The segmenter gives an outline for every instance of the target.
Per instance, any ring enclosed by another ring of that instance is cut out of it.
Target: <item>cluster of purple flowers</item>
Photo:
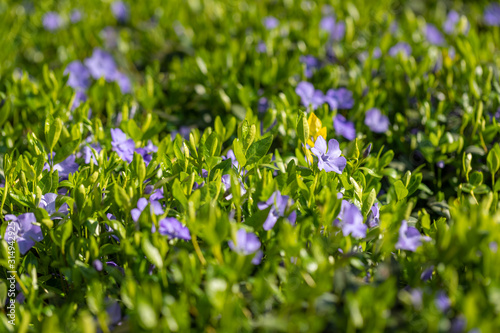
[[[343,39],[345,34],[346,26],[345,27],[345,22],[341,21],[337,22],[335,17],[332,15],[333,16],[328,16],[323,18],[320,22],[320,29],[328,33],[331,42],[332,41],[339,41]]]
[[[91,83],[91,78],[98,80],[103,76],[107,82],[117,82],[123,94],[130,93],[132,89],[131,81],[125,74],[119,71],[113,58],[110,54],[96,47],[93,52],[92,56],[84,60],[83,63],[77,60],[68,64],[63,74],[69,75],[67,84],[76,90],[78,102],[73,104],[72,108],[77,107],[81,101],[85,101],[87,97],[85,93]]]
[[[312,83],[301,81],[297,86],[295,90],[297,94],[301,99],[302,104],[307,107],[311,106],[314,110],[325,103],[328,103],[331,109],[351,109],[354,105],[354,101],[353,96],[351,91],[345,88],[333,89],[329,89],[325,94],[320,90],[315,89]]]

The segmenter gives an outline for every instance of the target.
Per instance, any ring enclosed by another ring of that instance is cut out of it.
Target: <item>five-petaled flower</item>
[[[34,246],[36,242],[43,240],[43,235],[40,226],[32,224],[36,222],[36,216],[32,213],[25,213],[18,216],[13,215],[9,214],[5,215],[5,220],[10,221],[4,237],[8,241],[10,241],[12,237],[13,232],[15,240],[17,242],[21,255],[23,255]]]
[[[190,240],[191,238],[190,232],[188,228],[175,218],[171,217],[167,217],[159,221],[159,233],[167,236],[171,238],[177,238],[185,240]]]
[[[254,233],[250,232],[246,232],[244,228],[240,228],[236,234],[236,245],[231,239],[228,243],[229,247],[236,252],[244,255],[248,255],[253,253],[260,249],[261,243],[258,238]]]
[[[360,210],[356,205],[352,204],[345,200],[343,200],[342,203],[341,210],[338,217],[334,222],[334,224],[341,227],[343,235],[346,236],[351,235],[355,238],[362,238],[366,237],[366,233],[368,228],[367,225],[363,223],[363,216]]]
[[[296,219],[296,213],[297,212],[293,211],[286,215],[286,210],[295,203],[289,196],[282,195],[279,190],[276,190],[267,201],[258,203],[258,207],[261,211],[271,207],[268,215],[263,225],[263,230],[271,230],[274,226],[279,218],[286,216],[289,222],[294,226]]]
[[[399,230],[399,236],[398,240],[396,244],[396,249],[406,250],[410,251],[415,252],[418,247],[422,244],[422,241],[430,241],[430,237],[426,236],[422,236],[418,230],[415,227],[409,226],[406,220],[403,220],[401,226]]]
[[[311,152],[318,158],[318,168],[327,172],[333,171],[341,175],[347,163],[345,157],[341,156],[341,152],[338,141],[334,139],[329,140],[328,145],[328,151],[327,148],[326,141],[321,135],[317,139],[313,148],[311,148]]]

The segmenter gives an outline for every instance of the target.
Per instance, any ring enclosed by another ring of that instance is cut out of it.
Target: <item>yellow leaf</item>
[[[317,133],[321,130],[322,127],[322,123],[320,119],[316,117],[316,116],[312,111],[308,119],[309,128],[309,132],[311,136],[315,137]]]

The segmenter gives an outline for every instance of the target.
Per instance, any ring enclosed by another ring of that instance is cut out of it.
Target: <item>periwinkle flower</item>
[[[436,306],[440,311],[444,313],[445,312],[451,307],[451,302],[450,300],[444,291],[439,291],[436,295],[435,302]]]
[[[230,189],[232,184],[231,183],[231,179],[230,175],[226,174],[221,177],[221,182],[223,186],[224,190],[224,192],[228,192]],[[240,180],[240,195],[244,195],[246,192],[246,191],[243,184],[242,184]],[[227,200],[231,200],[233,196],[231,195],[233,194],[229,194],[225,196],[226,201]]]
[[[135,145],[134,141],[131,139],[127,139],[127,138],[124,132],[117,128],[118,129],[111,129],[112,143],[111,141],[113,151],[117,152],[117,153],[121,159],[129,163],[132,162]]]
[[[427,280],[431,279],[434,269],[434,267],[432,264],[431,266],[422,272],[421,277],[420,277],[422,281],[429,281]]]
[[[379,210],[378,203],[374,203],[372,207],[371,206],[371,211],[368,217],[367,222],[369,227],[372,228],[379,225],[380,214]]]
[[[337,22],[336,21],[335,17],[331,16],[328,16],[321,19],[320,24],[320,29],[326,31],[329,35],[331,40],[338,41],[342,40],[344,38],[345,32],[345,27],[346,29],[345,23],[341,21]]]
[[[288,221],[294,226],[296,219],[296,211],[291,212],[286,216],[285,214],[288,207],[292,206],[295,202],[290,197],[285,195],[281,195],[281,191],[277,190],[271,196],[267,201],[258,203],[258,207],[261,211],[271,207],[268,215],[263,225],[263,229],[267,231],[272,229],[280,217],[287,217]]]
[[[266,53],[267,51],[267,47],[265,42],[263,41],[259,41],[256,48],[257,53]]]
[[[364,157],[362,158],[367,158],[371,152],[372,148],[372,144],[370,143],[366,149],[364,151],[362,156]]]
[[[436,165],[438,168],[442,169],[446,166],[445,165],[444,161],[441,160],[437,162]]]
[[[130,93],[132,90],[132,85],[130,80],[128,76],[123,73],[119,71],[116,71],[113,80],[117,83],[120,88],[120,89],[123,94]]]
[[[69,75],[67,85],[73,88],[78,89],[87,89],[90,84],[90,74],[87,68],[79,61],[74,61],[69,63],[64,71],[64,75]]]
[[[295,90],[296,94],[301,98],[301,102],[304,106],[308,108],[310,106],[315,110],[325,102],[324,97],[324,93],[319,90],[315,90],[313,85],[310,83],[305,81],[301,81],[297,86]]]
[[[455,30],[456,26],[460,20],[460,16],[457,11],[451,10],[447,15],[446,21],[443,24],[443,30],[448,34],[452,34]]]
[[[233,166],[238,169],[239,167],[239,165],[238,160],[237,160],[233,150],[231,149],[229,149],[226,154],[226,156],[222,156],[222,160],[231,159],[232,163],[232,167]]]
[[[177,238],[185,240],[190,240],[191,238],[190,232],[188,228],[175,218],[171,217],[163,219],[159,221],[159,233],[167,236],[170,238]]]
[[[443,45],[445,42],[444,36],[442,34],[436,26],[432,24],[427,24],[425,28],[425,34],[427,39],[431,44],[439,46]]]
[[[240,228],[237,232],[236,237],[236,245],[231,239],[228,243],[229,247],[234,251],[240,254],[247,255],[251,254],[257,251],[261,247],[261,243],[258,238],[254,233],[250,232],[246,232],[244,228]]]
[[[261,262],[264,255],[262,250],[258,250],[253,258],[251,262],[254,265],[259,265]]]
[[[355,127],[353,122],[349,121],[343,116],[341,114],[337,114],[334,119],[333,122],[334,127],[335,131],[337,134],[342,136],[346,139],[349,140],[353,140],[356,138],[356,134]]]
[[[5,240],[10,241],[12,236],[13,235],[9,235],[9,232],[13,232],[15,241],[18,245],[21,255],[23,255],[28,251],[34,246],[36,242],[43,240],[43,235],[40,226],[34,225],[36,221],[36,216],[32,213],[25,213],[18,216],[13,215],[9,214],[5,215],[5,221],[10,221],[6,230],[4,237]]]
[[[93,268],[100,272],[101,270],[102,272],[103,266],[103,265],[101,261],[97,259],[96,259],[92,262],[92,266],[95,267]]]
[[[329,140],[328,145],[328,151],[327,149],[326,140],[322,136],[318,136],[316,140],[315,145],[310,151],[318,158],[318,168],[327,172],[335,172],[341,175],[346,165],[346,161],[345,157],[341,156],[341,152],[338,141],[334,139]]]
[[[353,96],[351,91],[345,88],[340,88],[338,89],[329,89],[326,94],[324,98],[325,102],[329,104],[331,109],[351,109],[354,105],[354,101]]]
[[[72,11],[70,15],[70,21],[73,23],[77,23],[81,21],[82,17],[82,12],[80,10],[76,9]]]
[[[57,30],[62,26],[62,22],[61,18],[58,13],[54,12],[47,12],[43,17],[43,25],[46,30],[52,32]]]
[[[53,170],[57,170],[59,175],[59,178],[64,179],[68,179],[69,175],[78,171],[79,166],[75,161],[75,155],[70,155],[63,161],[53,166]],[[48,163],[45,163],[43,170],[50,170],[50,167]],[[50,154],[48,157],[50,162],[52,160],[50,156]],[[53,156],[55,156],[56,155],[54,151]]]
[[[111,5],[111,9],[114,16],[119,22],[125,22],[128,20],[129,16],[129,9],[127,5],[122,1],[114,1]]]
[[[137,203],[137,208],[132,209],[131,211],[131,215],[134,222],[138,221],[142,213],[148,204],[148,200],[144,198],[140,198]],[[158,201],[149,201],[150,207],[151,214],[160,215],[164,213],[163,209],[161,205]]]
[[[484,20],[487,26],[500,26],[500,4],[496,3],[492,3],[485,8],[484,13]]]
[[[97,157],[92,150],[93,148],[98,155],[102,149],[98,142],[97,144],[90,144],[90,146],[87,145],[83,147],[82,152],[82,154],[86,164],[90,164],[91,160],[94,165],[97,165]]]
[[[313,74],[316,69],[320,68],[320,64],[319,60],[315,57],[311,55],[305,55],[307,56],[302,56],[298,59],[301,63],[306,65],[305,72],[305,77],[310,78]]]
[[[262,112],[266,112],[269,108],[269,102],[267,98],[265,97],[261,97],[258,102],[258,111],[262,113]]]
[[[277,28],[279,25],[279,20],[272,16],[268,16],[263,19],[263,25],[264,25],[266,29],[271,30]]]
[[[341,227],[344,236],[352,235],[355,238],[362,238],[366,237],[366,233],[368,228],[363,222],[363,216],[361,212],[357,206],[348,202],[349,201],[343,200],[340,213],[339,213],[338,219],[333,223]]]
[[[44,195],[43,195],[41,199],[38,207],[45,209],[49,215],[49,216],[56,213],[63,214],[67,214],[69,210],[69,206],[65,203],[59,207],[59,208],[56,212],[56,201],[58,194],[52,193],[48,193]],[[61,217],[55,217],[52,219],[61,219]]]
[[[427,236],[422,236],[418,230],[414,227],[408,226],[407,221],[403,219],[401,226],[399,230],[399,236],[398,240],[396,244],[396,249],[406,250],[410,251],[415,252],[418,247],[422,245],[422,241],[430,241],[430,238]]]
[[[364,123],[369,127],[372,132],[379,133],[386,133],[389,127],[389,120],[387,116],[383,115],[379,109],[377,108],[372,108],[366,112]]]
[[[90,72],[91,76],[95,79],[99,79],[103,77],[108,81],[114,81],[116,76],[116,64],[112,56],[108,53],[98,48],[94,48],[92,56],[84,60],[84,62]]]
[[[410,45],[408,43],[404,42],[398,42],[397,44],[390,48],[389,53],[389,54],[391,57],[395,57],[400,53],[407,57],[411,55],[412,49]]]
[[[73,102],[71,106],[71,110],[73,110],[80,106],[81,104],[87,100],[87,96],[84,91],[80,90],[78,90],[75,92],[75,96]],[[89,119],[91,114],[91,109],[89,109]]]

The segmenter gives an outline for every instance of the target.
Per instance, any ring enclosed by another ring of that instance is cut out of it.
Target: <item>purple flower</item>
[[[222,156],[222,160],[231,159],[232,163],[232,166],[236,167],[234,168],[239,168],[239,164],[237,160],[233,150],[231,149],[229,149],[226,155],[227,156]]]
[[[132,85],[130,80],[127,75],[119,71],[116,71],[113,80],[114,81],[119,85],[120,89],[123,94],[130,93],[132,90]]]
[[[341,210],[337,220],[334,223],[342,228],[343,235],[346,236],[351,235],[355,238],[362,238],[366,237],[367,227],[363,222],[363,216],[361,212],[358,207],[352,204],[345,200],[343,200]]]
[[[140,198],[137,204],[137,208],[132,209],[131,211],[131,215],[134,222],[138,221],[142,213],[148,204],[148,201],[144,198]],[[160,215],[164,213],[163,209],[161,205],[158,201],[149,201],[150,207],[151,214]]]
[[[435,302],[436,306],[440,311],[444,313],[445,312],[451,307],[451,303],[450,300],[444,291],[439,291],[436,295]]]
[[[81,104],[87,100],[87,96],[84,91],[80,90],[77,90],[75,94],[75,97],[71,106],[71,110],[73,110],[80,106]],[[89,109],[89,119],[91,114],[91,109]]]
[[[148,193],[145,190],[146,194],[147,194],[152,193],[151,194],[149,198],[150,201],[156,201],[164,198],[164,192],[163,187],[161,187],[155,190],[153,189]],[[151,186],[152,189],[154,187],[152,185],[148,185],[146,187],[147,190],[149,186]]]
[[[500,4],[497,3],[493,3],[491,4],[485,8],[484,13],[484,20],[486,24],[486,25],[493,26],[500,26]]]
[[[80,10],[76,9],[72,11],[70,15],[70,20],[72,23],[76,23],[80,22],[82,18],[82,14]]]
[[[354,123],[349,121],[343,116],[341,114],[337,114],[334,119],[333,122],[334,127],[335,131],[338,135],[341,135],[348,140],[354,140],[356,137],[356,133]]]
[[[10,221],[6,230],[4,237],[4,239],[8,241],[14,240],[17,242],[21,255],[23,255],[30,249],[34,246],[36,242],[43,240],[43,235],[40,226],[34,225],[36,221],[36,216],[32,213],[27,213],[17,216],[9,214],[5,215],[5,221]],[[14,233],[15,236],[9,235],[10,231]]]
[[[277,28],[279,25],[279,20],[272,16],[268,16],[263,19],[263,25],[264,25],[266,29],[271,30]]]
[[[87,58],[84,62],[90,72],[91,76],[95,79],[99,79],[103,77],[108,81],[114,81],[116,76],[116,71],[117,71],[115,62],[112,56],[108,53],[99,48],[95,48],[91,57]]]
[[[324,103],[324,94],[319,90],[315,90],[313,85],[310,83],[305,81],[301,81],[297,86],[295,90],[297,94],[301,99],[302,104],[308,108],[310,106],[315,110]]]
[[[47,12],[43,17],[43,25],[46,30],[52,32],[57,30],[61,27],[62,23],[62,21],[59,15],[55,12]]]
[[[267,98],[265,97],[261,97],[258,102],[258,111],[261,112],[266,112],[269,108],[269,103]]]
[[[113,151],[117,152],[117,153],[121,159],[129,163],[132,162],[135,145],[134,141],[131,139],[127,139],[125,133],[119,129],[111,129],[112,143],[111,141]]]
[[[266,53],[267,51],[267,47],[265,42],[263,41],[259,41],[257,45],[256,50],[259,53]]]
[[[432,24],[427,24],[425,30],[426,37],[427,39],[431,44],[439,46],[444,44],[445,42],[444,36],[442,34],[436,26]]]
[[[169,218],[165,218],[159,221],[159,233],[167,236],[173,238],[177,238],[185,240],[190,240],[191,238],[190,232],[188,228],[175,218],[171,217]]]
[[[114,1],[111,5],[111,9],[113,14],[117,20],[117,21],[122,22],[126,22],[128,19],[129,15],[129,11],[128,7],[124,2],[120,1]]]
[[[389,53],[390,56],[395,57],[400,53],[407,57],[411,55],[412,49],[410,45],[408,43],[404,42],[398,42],[397,44],[390,48]]]
[[[255,265],[259,265],[261,263],[263,256],[263,252],[262,250],[258,250],[251,262],[251,263]]]
[[[412,305],[416,308],[421,308],[422,304],[422,299],[423,293],[421,289],[415,288],[417,289],[411,289],[411,291],[409,292]]]
[[[67,85],[76,89],[87,89],[90,84],[90,74],[87,68],[79,61],[74,61],[69,63],[66,68],[64,72],[65,75],[69,74],[69,79],[68,77]]]
[[[389,120],[387,116],[383,115],[379,109],[377,108],[372,108],[366,112],[365,119],[364,123],[369,127],[372,132],[379,133],[384,133],[388,130],[389,126]]]
[[[437,165],[438,168],[443,169],[445,165],[444,161],[440,160],[441,161],[438,161],[436,165]]]
[[[341,175],[346,165],[346,161],[345,157],[341,156],[341,152],[338,141],[334,139],[329,140],[328,145],[328,152],[327,149],[326,140],[322,136],[318,136],[314,146],[311,151],[318,159],[318,168],[327,172],[333,171]]]
[[[327,16],[329,17],[324,17],[320,22],[320,29],[324,30],[325,31],[329,34],[331,40],[338,41],[339,41],[343,39],[345,34],[345,27],[346,29],[345,23],[341,21],[337,22],[336,23],[336,19],[332,16]]]
[[[103,265],[101,261],[97,259],[96,259],[92,262],[92,266],[98,271],[102,271],[103,267]]]
[[[221,177],[221,182],[224,188],[224,192],[229,192],[229,190],[231,187],[231,179],[230,175],[226,174]],[[243,184],[242,184],[240,180],[240,195],[244,195],[246,192],[246,191]],[[231,195],[233,194],[229,194],[224,198],[227,200],[231,200],[233,196]]]
[[[237,232],[236,237],[236,246],[231,239],[228,243],[229,247],[234,251],[240,254],[247,255],[251,254],[257,251],[262,246],[258,238],[254,233],[250,232],[246,232],[244,228],[240,228]]]
[[[337,89],[330,89],[328,90],[324,99],[330,106],[331,109],[351,109],[354,105],[354,101],[353,96],[351,91],[345,88],[341,88]]]
[[[456,11],[452,10],[448,13],[446,21],[443,24],[443,30],[448,34],[452,34],[455,30],[456,26],[460,19],[460,16]]]
[[[434,267],[432,264],[431,266],[422,272],[421,277],[420,277],[422,281],[429,281],[427,280],[431,279],[433,273]]]
[[[267,217],[263,225],[263,229],[267,231],[272,229],[280,217],[285,217],[285,215],[287,208],[293,205],[294,201],[289,196],[281,195],[280,191],[276,190],[266,202],[261,202],[257,205],[260,210],[264,210],[271,206],[271,208]],[[287,215],[287,217],[290,223],[294,226],[296,219],[296,212],[294,211]]]
[[[106,48],[111,49],[116,48],[117,44],[118,35],[116,31],[113,27],[109,26],[107,26],[102,30],[100,34],[103,40],[104,40],[104,44]]]
[[[59,208],[56,212],[56,200],[58,195],[54,193],[48,193],[44,195],[43,195],[40,202],[38,207],[45,209],[49,215],[49,216],[55,213],[63,214],[67,214],[69,209],[69,206],[65,203],[59,207]],[[54,219],[61,219],[61,217],[54,217]]]
[[[67,179],[69,175],[69,174],[74,173],[78,171],[79,166],[75,161],[75,155],[71,155],[68,157],[63,161],[53,166],[53,170],[57,170],[60,178],[63,179]],[[50,170],[50,167],[48,163],[45,163],[43,170]],[[48,157],[50,162],[51,159],[50,154]],[[57,154],[53,153],[53,157]]]
[[[87,145],[83,147],[83,149],[82,153],[86,164],[90,164],[91,160],[94,165],[97,165],[97,157],[93,152],[91,148],[95,150],[98,155],[102,149],[101,147],[98,143],[96,144],[90,144],[90,146]]]
[[[371,207],[371,211],[368,217],[367,222],[369,227],[372,228],[376,226],[378,226],[380,217],[380,211],[379,213],[378,203],[373,203],[375,204]]]
[[[310,78],[313,74],[316,69],[320,68],[320,64],[319,60],[315,57],[311,55],[307,55],[305,56],[301,56],[299,59],[301,63],[306,65],[305,72],[305,77]]]
[[[422,236],[419,231],[415,228],[408,225],[406,220],[403,220],[401,226],[399,230],[399,238],[396,244],[396,249],[406,250],[410,251],[415,252],[418,247],[422,244],[422,241],[430,241],[430,238],[427,236]]]

